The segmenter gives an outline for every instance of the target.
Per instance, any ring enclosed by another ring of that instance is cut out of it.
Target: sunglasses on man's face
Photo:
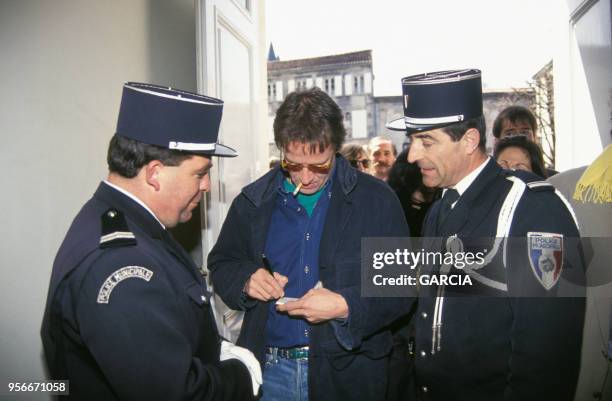
[[[288,161],[283,157],[281,161],[281,166],[285,171],[292,172],[299,172],[306,168],[313,173],[318,174],[328,174],[331,169],[333,158],[332,156],[327,162],[319,164],[301,164],[295,163]]]
[[[367,159],[364,159],[360,160],[350,160],[349,162],[354,168],[358,168],[359,165],[363,166],[362,167],[367,169],[369,166],[369,160]]]

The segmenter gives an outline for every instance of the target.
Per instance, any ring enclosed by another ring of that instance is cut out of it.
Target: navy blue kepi
[[[118,135],[141,142],[166,148],[204,155],[227,157],[237,156],[237,152],[231,148],[217,143],[219,130],[222,114],[223,104],[222,100],[185,91],[151,84],[129,82],[124,84],[116,132]]]
[[[478,69],[465,69],[434,72],[410,76],[402,79],[404,117],[387,123],[386,127],[391,130],[406,131],[407,135],[416,132],[427,131],[482,116],[482,96],[481,73]]]

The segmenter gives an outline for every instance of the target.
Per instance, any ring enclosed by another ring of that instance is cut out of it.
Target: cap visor
[[[215,149],[215,151],[211,154],[212,156],[225,157],[234,157],[238,156],[238,152],[235,150],[227,146],[219,144],[216,144]]]
[[[385,123],[387,124],[384,126],[388,129],[395,131],[406,131],[406,127],[405,122],[403,117],[398,119]]]
[[[386,128],[395,131],[402,131],[409,135],[416,132],[421,132],[444,127],[449,125],[456,124],[454,123],[439,124],[415,125],[407,128],[404,118],[400,118],[389,122],[386,124]]]

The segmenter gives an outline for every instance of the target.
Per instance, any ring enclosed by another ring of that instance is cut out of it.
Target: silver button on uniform
[[[428,315],[426,312],[422,312],[421,316],[422,316],[423,319],[426,319]]]
[[[307,275],[308,274],[310,270],[308,265],[306,265],[304,269],[304,271]]]
[[[423,393],[427,393],[428,392],[428,388],[426,386],[422,386],[421,390],[422,390]]]
[[[420,353],[421,357],[424,357],[422,358],[426,357],[427,354],[426,353],[423,349]]]

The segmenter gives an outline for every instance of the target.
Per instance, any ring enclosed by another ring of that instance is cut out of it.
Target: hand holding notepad
[[[300,298],[288,297],[282,297],[276,301],[276,305],[283,305],[287,303],[288,302],[290,302],[298,300]],[[318,289],[323,288],[323,286],[321,281],[318,281],[313,289]]]
[[[279,303],[275,306],[279,312],[286,312],[288,315],[302,317],[310,323],[318,323],[334,319],[343,319],[348,317],[349,313],[348,304],[342,295],[324,288],[313,288],[307,292],[304,296],[296,300]]]

